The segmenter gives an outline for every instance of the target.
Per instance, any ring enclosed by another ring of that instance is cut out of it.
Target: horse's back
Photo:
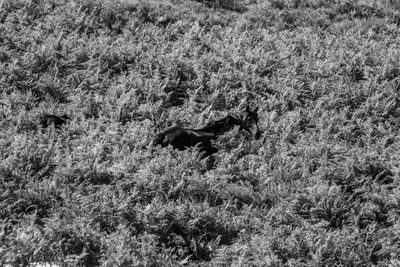
[[[41,128],[45,128],[51,125],[52,124],[54,124],[55,127],[59,128],[59,127],[67,122],[67,118],[65,117],[60,117],[56,115],[50,114],[45,114],[41,116],[39,120],[39,124],[43,127]]]
[[[174,126],[170,128],[169,128],[164,131],[157,134],[153,139],[153,144],[156,145],[160,145],[164,147],[170,145],[172,145],[174,148],[183,149],[188,146],[190,146],[189,141],[188,135],[184,129],[182,127],[178,126]]]
[[[210,142],[211,139],[215,139],[215,135],[212,133],[183,128],[179,126],[176,126],[169,128],[164,131],[159,133],[155,136],[153,140],[153,144],[157,145],[166,146],[171,145],[175,148],[182,150],[188,147],[194,146],[206,142]]]

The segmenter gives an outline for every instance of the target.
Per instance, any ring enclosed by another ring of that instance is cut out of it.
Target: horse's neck
[[[216,135],[220,135],[231,130],[234,126],[238,126],[242,125],[242,123],[241,119],[235,116],[229,115],[219,120],[207,124],[207,125],[199,129],[197,129],[197,131],[206,132],[211,132],[215,134]]]

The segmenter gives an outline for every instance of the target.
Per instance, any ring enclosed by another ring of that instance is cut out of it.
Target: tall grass
[[[396,1],[324,1],[320,0],[210,1],[94,1],[90,0],[30,1],[3,1],[0,10],[0,265],[25,266],[38,262],[90,266],[99,265],[110,266],[198,264],[202,265],[333,266],[398,265],[400,261],[399,234],[399,143],[400,114],[399,7]],[[147,145],[155,133],[178,122],[188,127],[199,127],[230,112],[239,112],[250,101],[260,106],[260,124],[265,142],[257,141],[235,129],[218,139],[214,145],[219,148],[214,169],[206,171],[206,162],[198,160],[197,150],[175,151],[170,148],[149,149]],[[38,116],[44,113],[67,114],[73,119],[60,129],[38,127]]]

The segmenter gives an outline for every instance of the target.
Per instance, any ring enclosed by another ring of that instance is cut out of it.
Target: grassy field
[[[4,0],[0,5],[0,265],[25,266],[35,262],[47,262],[75,266],[175,266],[181,264],[212,266],[400,266],[400,4],[394,0],[242,0],[197,0],[131,1],[59,0],[40,1]],[[216,168],[206,171],[204,161],[198,161],[196,148],[181,152],[168,148],[157,148],[152,152],[147,146],[154,134],[176,123],[195,128],[229,113],[239,112],[248,103],[258,104],[262,137],[259,141],[234,129],[217,140]],[[73,119],[60,129],[39,127],[38,118],[43,113],[67,114]]]

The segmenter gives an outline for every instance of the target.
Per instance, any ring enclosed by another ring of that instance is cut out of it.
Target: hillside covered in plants
[[[174,266],[178,265],[237,266],[398,266],[400,262],[400,97],[400,4],[393,0],[164,0],[160,1],[74,0],[8,0],[0,3],[0,265],[23,266],[40,262],[48,262],[64,266]],[[238,113],[249,103],[258,106],[262,138],[257,140],[236,128],[216,140],[215,167],[208,170],[195,147],[181,152],[170,148],[150,147],[154,134],[175,124],[198,128],[229,113]],[[47,113],[70,116],[71,120],[60,128],[39,126],[39,117]]]

